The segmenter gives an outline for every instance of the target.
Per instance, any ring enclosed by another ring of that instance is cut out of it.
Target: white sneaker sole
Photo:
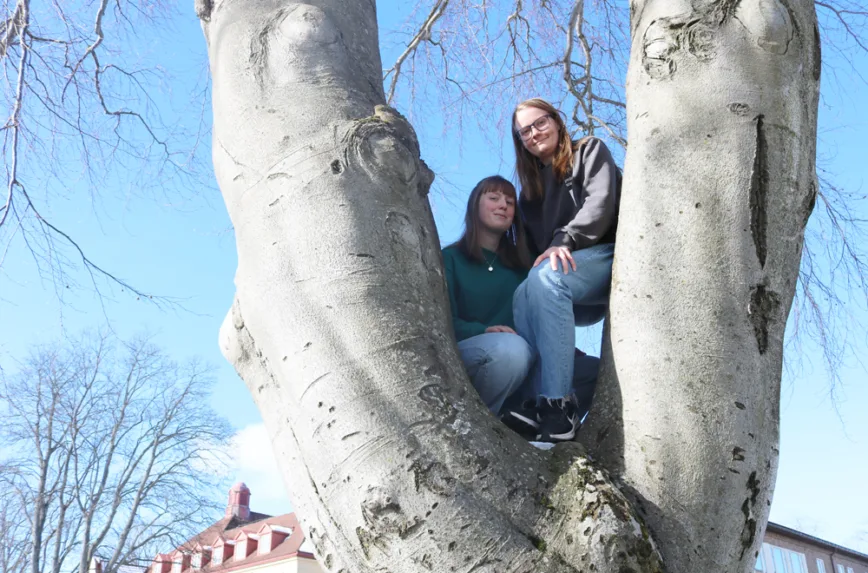
[[[553,448],[557,444],[550,442],[544,442],[530,441],[529,444],[541,450],[548,450]]]
[[[535,420],[522,415],[515,412],[509,412],[509,415],[519,421],[536,430],[539,428],[539,423]]]

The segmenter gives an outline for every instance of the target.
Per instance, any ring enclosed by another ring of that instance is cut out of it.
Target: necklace
[[[486,263],[487,263],[489,272],[493,272],[494,268],[493,265],[494,263],[497,259],[497,254],[495,253],[494,259],[491,261],[488,260],[484,252],[484,250],[482,253]]]

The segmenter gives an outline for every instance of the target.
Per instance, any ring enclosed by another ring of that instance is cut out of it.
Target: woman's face
[[[557,124],[547,111],[534,107],[526,107],[516,111],[514,129],[518,132],[524,146],[530,153],[538,158],[545,164],[549,164],[554,156],[559,140],[559,134]]]
[[[482,226],[487,229],[495,232],[502,233],[506,232],[512,225],[515,213],[515,200],[509,196],[500,191],[490,191],[482,194],[479,203],[479,219]]]

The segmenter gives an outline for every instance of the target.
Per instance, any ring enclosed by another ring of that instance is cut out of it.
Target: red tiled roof
[[[245,528],[249,525],[267,520],[273,517],[269,515],[250,511],[250,520],[242,521],[235,517],[225,517],[216,522],[201,532],[184,542],[178,549],[187,550],[191,550],[196,547],[197,543],[203,546],[211,546],[218,536],[223,535],[230,530],[232,533],[226,537],[231,539],[241,528]]]
[[[223,518],[179,546],[178,550],[187,551],[193,551],[198,546],[204,547],[211,546],[219,539],[234,539],[242,533],[251,534],[257,534],[267,525],[291,529],[293,533],[267,554],[261,555],[256,552],[241,560],[237,561],[232,556],[227,561],[218,565],[208,565],[200,570],[204,572],[218,572],[222,573],[268,562],[289,558],[296,555],[301,558],[314,559],[313,555],[299,549],[304,541],[304,535],[296,517],[294,513],[272,516],[251,512],[251,520],[242,522],[234,518]]]

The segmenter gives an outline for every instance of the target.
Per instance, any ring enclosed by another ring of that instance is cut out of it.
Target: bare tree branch
[[[384,73],[384,82],[391,74],[392,78],[386,99],[390,104],[393,99],[403,63],[409,56],[415,52],[421,42],[428,41],[437,44],[432,39],[432,29],[436,22],[441,18],[449,3],[449,0],[436,0],[435,4],[427,18],[420,29],[408,44],[407,48],[397,59],[394,65]]]
[[[125,29],[133,35],[142,22],[131,20],[130,13],[143,20],[155,18],[155,0],[119,3],[111,11],[109,0],[74,6],[56,0],[31,7],[29,0],[18,0],[10,16],[0,23],[0,57],[7,82],[6,99],[10,110],[2,130],[7,181],[0,204],[0,238],[3,254],[19,247],[30,251],[38,275],[55,283],[55,290],[61,298],[67,289],[88,286],[102,298],[109,288],[166,306],[178,303],[133,287],[85,253],[86,249],[74,239],[75,232],[51,220],[52,195],[80,192],[81,185],[86,187],[94,204],[120,174],[127,179],[147,170],[154,170],[148,181],[198,179],[198,132],[192,139],[192,148],[174,148],[187,135],[183,127],[160,125],[160,107],[150,96],[154,78],[126,64],[131,59],[115,46]],[[89,279],[81,283],[73,279],[83,270]],[[81,171],[82,182],[70,178],[70,172]],[[208,129],[201,121],[194,129]],[[62,252],[71,249],[74,257]]]
[[[832,0],[827,2],[816,0],[815,5],[833,13],[851,41],[855,42],[863,51],[868,52],[868,45],[865,40],[865,29],[868,24],[868,11],[862,6],[844,1],[837,3]]]

